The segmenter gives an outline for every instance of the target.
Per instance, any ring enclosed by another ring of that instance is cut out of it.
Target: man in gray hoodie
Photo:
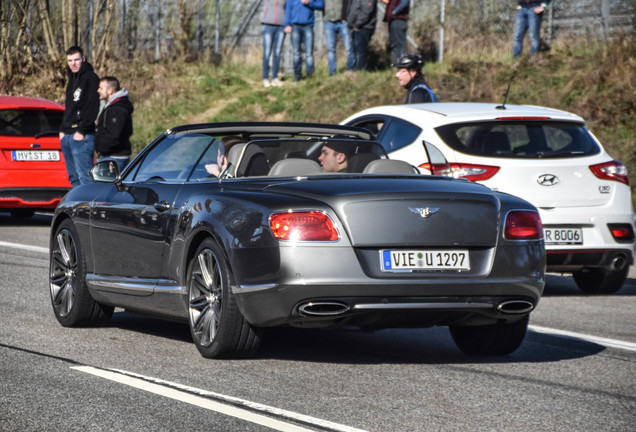
[[[261,18],[263,47],[263,84],[265,87],[274,86],[281,86],[282,82],[278,77],[281,54],[285,36],[284,28],[286,0],[264,0],[263,13]],[[269,80],[269,68],[270,58],[272,58],[272,65],[271,84]]]

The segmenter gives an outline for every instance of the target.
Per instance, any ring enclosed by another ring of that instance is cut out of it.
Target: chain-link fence
[[[513,0],[411,0],[408,36],[412,52],[421,52],[428,61],[440,60],[449,55],[472,55],[511,52],[517,2]],[[636,0],[553,0],[543,18],[542,31],[542,49],[547,49],[552,45],[560,42],[567,43],[571,37],[605,40],[620,34],[633,38],[636,34]],[[259,19],[260,12],[252,14],[250,25],[244,26],[244,32],[238,36],[239,42],[234,46],[244,49],[250,47],[258,48],[261,43]],[[378,0],[378,24],[372,42],[378,46],[386,46],[388,39],[386,24],[382,20],[384,12],[383,4]],[[323,33],[322,14],[316,11],[315,42],[316,57],[326,57]],[[291,71],[291,44],[286,41],[283,56],[283,71]]]
[[[434,0],[425,3],[427,7],[413,7],[411,15],[411,21],[414,32],[414,44],[418,46],[417,31],[423,23],[436,26],[438,30],[436,37],[438,58],[442,59],[445,54],[456,52],[462,53],[476,50],[497,51],[504,47],[511,48],[515,20],[516,0]],[[635,0],[553,0],[543,18],[542,31],[543,47],[548,47],[559,38],[582,36],[603,40],[619,33],[625,33],[634,36],[635,22]]]

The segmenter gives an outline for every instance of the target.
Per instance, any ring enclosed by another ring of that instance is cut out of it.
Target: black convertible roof
[[[166,134],[170,134],[188,132],[206,134],[239,135],[244,137],[249,140],[260,138],[274,138],[311,137],[329,137],[350,138],[366,140],[371,140],[375,137],[369,130],[354,126],[346,126],[334,124],[330,124],[295,122],[222,122],[218,123],[208,123],[183,125],[172,128],[166,131]]]

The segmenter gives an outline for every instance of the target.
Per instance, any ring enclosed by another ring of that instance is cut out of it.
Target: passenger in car
[[[227,165],[227,158],[226,156],[231,148],[233,146],[240,143],[245,143],[248,141],[246,139],[238,135],[229,135],[222,138],[221,141],[224,146],[219,146],[219,149],[216,163],[210,163],[205,165],[206,171],[211,175],[218,177],[223,171]]]
[[[323,145],[320,155],[318,159],[322,169],[325,172],[337,172],[346,171],[348,164],[347,144],[336,142],[330,142],[329,146]]]

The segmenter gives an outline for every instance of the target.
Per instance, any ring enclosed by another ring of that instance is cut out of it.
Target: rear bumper
[[[62,187],[56,188],[46,188],[35,187],[31,188],[0,188],[0,208],[9,209],[21,208],[36,209],[55,209],[63,197],[71,189]]]
[[[545,285],[542,278],[518,278],[514,280],[489,281],[465,280],[438,280],[433,284],[415,283],[377,283],[338,285],[285,285],[235,286],[233,290],[242,313],[251,324],[264,327],[276,326],[287,324],[299,326],[322,327],[353,325],[382,328],[389,327],[427,327],[437,325],[486,325],[501,321],[515,321],[535,308]]]
[[[547,272],[570,272],[579,270],[583,268],[606,268],[612,270],[620,270],[626,266],[630,266],[634,264],[634,257],[632,249],[599,249],[585,250],[547,250]]]

